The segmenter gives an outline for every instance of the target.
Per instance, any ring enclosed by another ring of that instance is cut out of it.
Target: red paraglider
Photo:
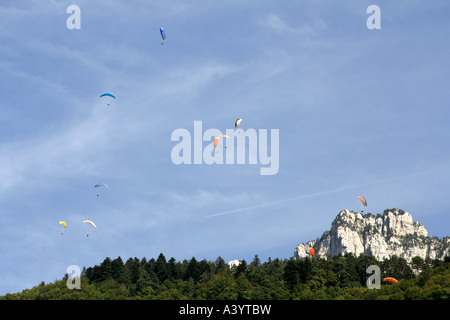
[[[315,250],[313,248],[309,248],[309,250],[312,256],[315,257]]]

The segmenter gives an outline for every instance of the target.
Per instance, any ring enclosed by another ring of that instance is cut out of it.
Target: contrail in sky
[[[448,170],[449,168],[435,170],[412,174],[404,176],[397,177],[379,180],[366,183],[343,187],[309,194],[297,196],[293,197],[270,202],[267,202],[255,205],[222,212],[217,213],[205,216],[206,217],[212,217],[231,214],[245,211],[253,209],[260,208],[292,201],[320,196],[360,187],[365,186],[388,182],[397,181],[418,176],[426,175],[444,171]]]

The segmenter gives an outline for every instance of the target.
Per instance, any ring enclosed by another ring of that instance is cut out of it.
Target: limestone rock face
[[[232,260],[227,263],[230,269],[234,267],[236,267],[240,265],[241,263],[241,261],[236,259],[234,260]]]
[[[333,221],[330,230],[325,232],[319,239],[310,241],[305,244],[301,243],[294,249],[294,257],[300,259],[310,256],[309,248],[313,247],[317,257],[324,258],[342,253],[351,253],[357,256],[361,254],[371,255],[380,260],[396,255],[405,259],[409,262],[417,255],[423,259],[428,257],[432,259],[444,259],[445,255],[450,255],[450,237],[445,237],[441,239],[434,237],[428,237],[428,232],[421,223],[413,221],[411,214],[399,209],[386,209],[382,215],[363,214],[347,210],[342,210]]]

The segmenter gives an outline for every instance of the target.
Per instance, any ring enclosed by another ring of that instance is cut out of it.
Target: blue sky
[[[341,209],[362,210],[357,195],[368,198],[367,212],[380,213],[389,208],[399,208],[411,213],[434,237],[448,236],[450,199],[448,183],[450,179],[449,40],[448,1],[288,1],[281,4],[275,1],[74,1],[1,1],[0,12],[0,295],[63,278],[68,265],[93,266],[107,258],[156,258],[162,252],[168,259],[245,259],[290,258],[298,244],[321,236]],[[172,132],[181,127],[193,132],[194,121],[202,121],[203,128],[232,129],[237,117],[243,118],[242,129],[279,129],[279,172],[274,175],[260,175],[261,164],[225,165],[176,165],[171,162]],[[381,30],[369,30],[366,25],[368,5],[377,4],[381,10]],[[67,6],[74,4],[81,8],[81,30],[67,29]],[[110,91],[118,97],[108,107],[99,95]],[[94,221],[98,228],[86,238],[85,218]],[[162,46],[158,27],[165,27],[168,41]],[[97,196],[94,184],[101,182],[110,185]],[[69,223],[62,236],[60,219]]]

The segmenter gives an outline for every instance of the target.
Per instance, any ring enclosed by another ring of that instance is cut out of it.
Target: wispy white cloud
[[[108,141],[114,137],[106,134],[110,119],[97,110],[93,111],[90,118],[80,123],[58,127],[57,131],[42,133],[28,140],[5,142],[0,147],[2,151],[0,159],[1,176],[0,181],[0,190],[5,193],[8,189],[16,187],[26,181],[28,185],[43,183],[44,185],[56,178],[61,178],[85,172],[95,171],[95,164],[98,160],[101,152],[108,149]]]
[[[191,94],[197,92],[214,81],[219,80],[236,73],[242,68],[242,67],[230,65],[220,62],[207,62],[198,68],[197,66],[193,67],[188,66],[184,67],[173,67],[169,66],[165,78],[164,84],[161,90],[162,94],[171,95],[178,93],[185,94]]]
[[[170,192],[168,202],[175,203],[181,207],[179,208],[191,208],[191,210],[196,210],[200,208],[213,207],[220,207],[224,205],[234,205],[239,206],[243,204],[247,203],[251,201],[257,201],[262,199],[261,195],[250,194],[246,191],[236,192],[230,193],[220,192],[216,190],[211,191],[203,190],[202,189],[194,193],[191,192],[182,194],[180,193]]]
[[[48,79],[38,75],[29,74],[24,70],[19,69],[13,64],[9,62],[4,61],[0,61],[0,69],[8,75],[14,77],[20,78],[29,83],[36,86],[40,87],[43,91],[47,90],[56,94],[64,95],[68,92],[65,87],[58,83],[53,81],[48,80]]]
[[[285,21],[278,15],[272,13],[260,20],[261,24],[280,33],[284,33],[287,36],[294,36],[311,35],[315,34],[313,27],[309,25],[297,26],[293,26],[289,24]],[[323,23],[322,26],[323,28]]]

